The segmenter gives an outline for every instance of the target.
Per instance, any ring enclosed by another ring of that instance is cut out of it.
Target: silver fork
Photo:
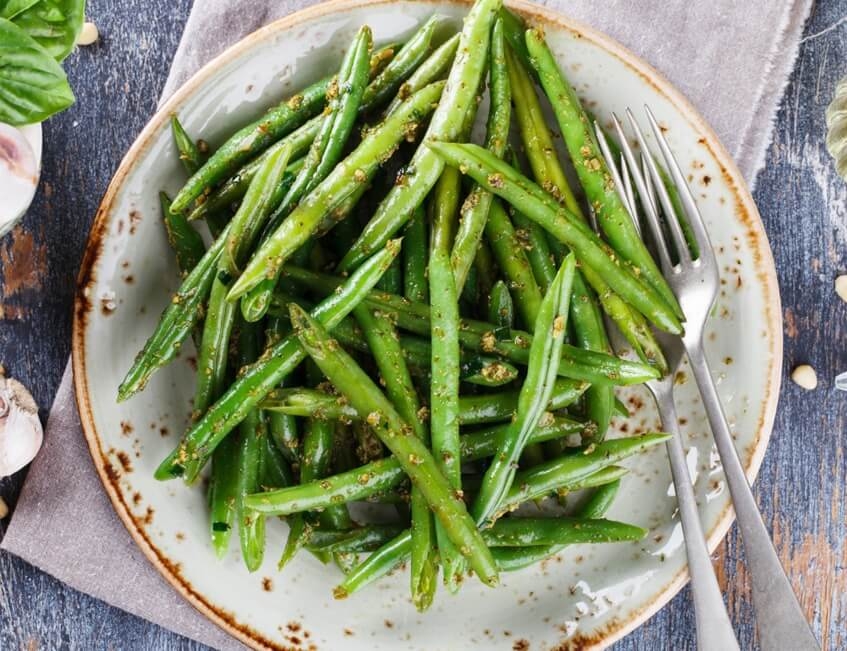
[[[674,379],[686,352],[679,337],[656,331],[655,336],[667,360],[668,372],[661,378],[645,383],[653,397],[658,410],[663,429],[671,435],[666,445],[684,538],[694,607],[698,649],[706,651],[733,651],[739,648],[714,570],[700,520],[697,502],[683,447],[674,400]],[[595,124],[595,129],[602,152],[615,181],[619,194],[639,232],[638,214],[627,164],[622,161],[619,172],[601,129]],[[653,196],[641,192],[642,203],[652,202]]]
[[[645,138],[632,112],[627,108],[627,116],[641,150],[641,170],[616,115],[613,120],[626,165],[640,196],[664,275],[679,301],[686,319],[686,329],[680,340],[688,355],[692,371],[701,395],[729,488],[744,546],[753,590],[753,600],[762,650],[803,651],[820,649],[779,560],[745,475],[713,381],[702,343],[705,323],[714,303],[719,287],[718,265],[702,217],[682,172],[649,107],[645,107],[648,120],[679,197],[699,252],[692,255],[678,219],[667,218],[667,225],[678,260],[674,265],[655,205],[649,198],[655,193],[666,215],[673,216],[675,212]]]

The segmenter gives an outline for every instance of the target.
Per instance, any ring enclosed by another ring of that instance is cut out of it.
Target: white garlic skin
[[[826,145],[829,152],[835,161],[836,170],[841,177],[847,179],[847,76],[837,83],[833,98],[826,111],[826,120],[827,130]]]
[[[6,477],[16,472],[31,462],[41,447],[43,439],[43,430],[38,417],[38,408],[28,390],[18,381],[0,376],[0,477]]]

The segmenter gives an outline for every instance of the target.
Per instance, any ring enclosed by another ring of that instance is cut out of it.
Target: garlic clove
[[[0,122],[0,235],[4,234],[24,213],[32,201],[36,191],[40,172],[41,134],[39,125],[24,127],[19,129]]]
[[[43,439],[43,431],[38,415],[38,408],[30,393],[20,382],[0,375],[0,477],[10,476],[31,462],[41,447]]]
[[[817,388],[818,382],[816,373],[813,367],[807,364],[803,364],[796,367],[791,374],[791,379],[802,388],[810,391]]]

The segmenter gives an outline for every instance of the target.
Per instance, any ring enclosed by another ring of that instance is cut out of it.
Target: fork
[[[702,345],[704,327],[717,295],[719,285],[718,264],[701,215],[683,174],[652,112],[645,106],[648,121],[680,199],[696,248],[692,252],[670,198],[643,134],[631,110],[627,109],[627,117],[641,150],[641,168],[617,118],[613,114],[613,122],[625,163],[624,169],[635,183],[664,275],[679,301],[686,319],[684,335],[674,338],[681,343],[688,355],[692,372],[700,392],[729,488],[746,554],[761,647],[764,651],[779,650],[802,651],[820,649],[780,562],[745,475],[725,417]],[[655,195],[668,218],[666,224],[678,260],[675,264],[659,218]],[[617,167],[610,155],[610,169]]]
[[[673,484],[683,531],[694,606],[698,648],[703,650],[732,651],[739,648],[722,596],[700,521],[699,512],[682,442],[674,399],[675,377],[686,353],[680,338],[658,331],[653,332],[666,358],[668,371],[663,377],[646,382],[646,386],[654,398],[663,430],[672,435],[666,444]],[[595,130],[600,148],[612,174],[618,193],[639,233],[638,213],[627,164],[623,160],[618,171],[602,131],[595,122]],[[649,193],[641,193],[642,202],[650,201],[654,206],[654,197]]]

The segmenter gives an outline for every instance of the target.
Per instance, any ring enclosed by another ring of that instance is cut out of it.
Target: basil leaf
[[[0,17],[6,18],[10,20],[13,20],[15,16],[30,8],[42,0],[0,0]]]
[[[34,3],[30,0],[8,0],[0,12],[0,16],[11,20],[46,49],[48,53],[58,61],[62,61],[73,49],[82,26],[84,18],[85,0],[38,0]]]
[[[39,122],[73,104],[74,97],[61,66],[44,48],[15,24],[4,18],[0,18],[0,121],[16,126]]]

